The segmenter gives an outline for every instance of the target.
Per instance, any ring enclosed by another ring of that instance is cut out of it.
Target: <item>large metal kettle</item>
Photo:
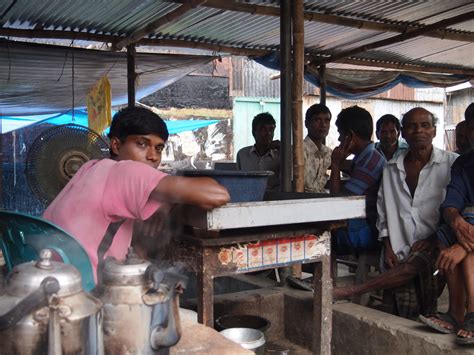
[[[44,248],[40,253],[40,260],[16,265],[8,276],[4,292],[0,297],[0,353],[5,354],[34,355],[41,354],[55,355],[64,354],[103,354],[103,346],[101,316],[101,301],[83,291],[81,281],[81,274],[73,266],[58,262],[52,261],[52,251]]]
[[[139,258],[130,247],[125,261],[119,261],[110,257],[106,259],[99,273],[99,281],[95,294],[103,301],[103,312],[104,348],[106,354],[168,354],[170,347],[179,341],[181,334],[179,315],[179,295],[184,289],[187,279],[172,268],[161,270],[151,263]]]

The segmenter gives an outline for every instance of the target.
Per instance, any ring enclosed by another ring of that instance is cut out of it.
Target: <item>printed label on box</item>
[[[307,235],[304,237],[305,247],[305,258],[310,258],[315,257],[319,255],[317,246],[319,238],[317,236],[313,235]]]
[[[248,253],[248,266],[251,267],[258,267],[262,266],[263,262],[263,252],[262,243],[259,242],[254,244],[249,244],[247,245]]]
[[[291,243],[291,261],[303,260],[304,258],[304,251],[305,253],[304,246],[304,237],[295,237],[297,238],[292,238]]]
[[[277,241],[277,262],[280,263],[286,263],[291,261],[291,240],[289,239],[281,239]]]
[[[246,269],[248,268],[247,247],[245,246],[239,246],[239,248],[234,248],[233,251],[233,256],[232,254],[233,262],[235,263],[239,269]]]
[[[276,264],[277,260],[277,244],[276,240],[266,240],[268,241],[263,241],[263,265],[272,265]]]

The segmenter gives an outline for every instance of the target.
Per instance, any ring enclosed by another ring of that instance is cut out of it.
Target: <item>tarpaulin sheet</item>
[[[403,84],[409,87],[417,88],[442,87],[442,88],[456,85],[470,81],[473,77],[465,75],[451,75],[385,70],[362,70],[332,69],[328,68],[325,72],[326,78],[326,88],[327,92],[338,97],[355,100],[367,98],[381,93],[390,89],[399,84]],[[259,63],[271,69],[280,70],[279,54],[271,54],[265,56],[253,59]],[[317,68],[309,66],[305,66],[304,79],[318,87],[320,86],[320,78]]]
[[[21,116],[65,112],[73,108],[78,109],[86,108],[86,94],[102,76],[108,76],[112,89],[112,106],[127,104],[127,61],[125,52],[115,52],[8,41],[0,38],[0,116]],[[214,58],[210,56],[136,53],[136,96],[137,100],[171,84]]]
[[[31,116],[19,117],[2,117],[1,127],[2,133],[6,133],[18,129],[37,123],[45,123],[57,125],[72,123],[88,127],[88,121],[87,112],[80,110],[75,110],[73,115],[71,111],[63,114],[52,114]],[[191,131],[217,123],[220,120],[164,120],[170,134],[175,134],[187,131]],[[116,114],[113,110],[111,114]]]

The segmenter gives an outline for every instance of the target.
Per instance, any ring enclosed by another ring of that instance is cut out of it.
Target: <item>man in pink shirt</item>
[[[159,116],[149,110],[138,107],[128,107],[118,112],[114,117],[109,134],[111,159],[91,160],[84,164],[46,210],[43,217],[61,227],[79,241],[88,253],[97,280],[97,264],[107,256],[123,259],[131,242],[134,220],[146,220],[156,212],[162,204],[179,203],[195,205],[204,209],[212,209],[229,202],[229,195],[226,189],[211,178],[191,178],[170,176],[158,170],[164,145],[168,137],[168,131],[165,123]]]

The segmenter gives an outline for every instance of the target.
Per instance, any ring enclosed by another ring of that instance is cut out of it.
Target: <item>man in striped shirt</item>
[[[376,227],[377,211],[376,207],[378,190],[383,170],[386,160],[375,148],[371,140],[373,132],[373,121],[369,111],[357,106],[352,106],[341,111],[337,117],[336,124],[339,134],[340,145],[334,149],[331,158],[331,167],[330,190],[331,194],[335,195],[343,193],[355,195],[366,195],[366,218],[349,220],[347,229],[340,229],[335,232],[334,243],[335,253],[343,253],[354,250],[369,249],[377,248],[377,231]],[[355,154],[350,171],[350,179],[343,184],[340,173],[345,160],[350,154]]]

